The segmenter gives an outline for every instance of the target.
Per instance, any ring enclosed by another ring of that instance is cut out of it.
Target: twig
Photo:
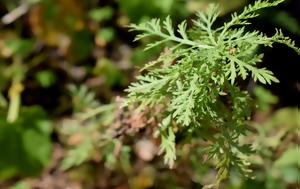
[[[29,3],[24,3],[22,4],[5,15],[1,18],[1,22],[6,25],[9,24],[10,24],[28,12],[30,5],[29,7]]]

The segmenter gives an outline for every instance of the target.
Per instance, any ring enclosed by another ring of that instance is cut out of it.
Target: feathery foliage
[[[155,41],[147,45],[146,50],[158,46],[166,46],[167,50],[160,55],[157,60],[149,63],[143,69],[146,73],[137,77],[137,81],[128,88],[128,104],[134,104],[138,103],[141,108],[152,107],[159,105],[163,107],[165,118],[159,126],[161,138],[161,151],[165,156],[165,162],[172,167],[176,158],[175,143],[176,133],[185,132],[188,126],[193,136],[210,141],[210,145],[204,148],[211,158],[217,159],[217,166],[218,172],[217,183],[227,177],[231,166],[236,167],[244,176],[249,176],[251,171],[248,167],[249,163],[244,156],[253,153],[250,145],[238,143],[240,136],[245,135],[247,130],[246,124],[250,117],[252,103],[247,91],[243,91],[236,83],[239,78],[244,80],[251,76],[254,80],[264,84],[270,84],[274,82],[279,82],[270,70],[258,67],[258,63],[262,61],[264,54],[257,54],[256,50],[259,45],[270,47],[275,43],[285,44],[300,54],[300,49],[296,47],[292,40],[284,36],[280,30],[275,30],[274,36],[268,36],[258,31],[247,31],[245,27],[250,24],[249,19],[259,16],[258,10],[268,7],[276,6],[285,0],[265,1],[258,0],[252,5],[247,6],[240,14],[233,12],[231,20],[220,27],[214,27],[214,23],[219,15],[218,5],[210,5],[206,12],[197,12],[197,19],[193,21],[193,28],[187,32],[187,21],[182,21],[175,30],[169,17],[162,22],[158,19],[154,19],[149,22],[137,25],[131,24],[131,30],[141,32],[135,39],[140,40],[146,37],[155,37]]]

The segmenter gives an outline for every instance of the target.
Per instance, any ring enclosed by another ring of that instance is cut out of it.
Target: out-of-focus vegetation
[[[216,21],[221,24],[229,18],[229,13],[235,10],[242,10],[243,6],[253,1],[235,0],[230,1],[224,0],[155,0],[149,1],[135,0],[2,0],[0,3],[0,163],[0,188],[28,189],[33,188],[114,188],[118,189],[173,188],[199,188],[209,185],[215,181],[216,173],[213,168],[214,162],[203,163],[206,158],[197,146],[206,146],[195,139],[190,143],[178,146],[176,162],[173,169],[169,169],[158,155],[159,151],[160,139],[152,135],[159,122],[148,113],[122,107],[124,90],[134,78],[139,67],[156,58],[164,49],[158,47],[146,52],[142,50],[150,41],[132,42],[136,33],[129,33],[127,26],[131,23],[145,22],[154,17],[163,19],[169,14],[177,25],[184,19],[193,20],[196,11],[203,10],[212,2],[220,3],[223,17]],[[299,161],[300,127],[299,112],[297,106],[299,102],[299,88],[297,64],[300,58],[291,51],[276,44],[272,50],[268,49],[265,57],[261,65],[272,70],[281,83],[270,86],[257,86],[252,80],[240,82],[240,86],[249,89],[257,103],[258,109],[253,108],[252,123],[255,132],[248,137],[241,138],[242,142],[253,143],[257,151],[255,155],[248,158],[252,165],[254,179],[245,179],[233,169],[230,178],[223,183],[221,188],[244,189],[252,188],[273,189],[296,189],[299,185]],[[272,34],[274,27],[282,28],[285,34],[296,40],[298,47],[300,39],[300,3],[296,0],[288,0],[278,7],[262,12],[262,17],[255,19],[253,27]],[[161,112],[159,108],[153,114]]]

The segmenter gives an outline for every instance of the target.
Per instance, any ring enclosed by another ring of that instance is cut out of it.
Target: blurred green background
[[[25,189],[37,188],[46,189],[58,188],[87,189],[101,188],[105,189],[188,188],[199,188],[214,181],[216,173],[210,163],[203,164],[201,150],[186,144],[179,147],[177,165],[172,171],[164,166],[161,159],[157,154],[158,141],[149,135],[149,129],[146,125],[143,115],[133,110],[128,112],[118,108],[126,87],[133,81],[138,69],[158,55],[164,48],[156,48],[149,51],[142,51],[148,40],[139,43],[132,42],[136,34],[128,31],[128,24],[143,22],[155,17],[163,18],[170,15],[176,24],[185,19],[191,21],[195,16],[196,11],[205,10],[209,3],[219,3],[222,13],[219,23],[229,20],[231,11],[240,11],[246,5],[254,2],[249,0],[117,0],[0,0],[0,7],[0,188]],[[262,65],[273,71],[281,83],[270,86],[258,86],[249,79],[242,87],[248,88],[258,107],[253,113],[252,123],[258,132],[240,140],[253,143],[257,152],[255,156],[249,158],[252,163],[254,179],[245,179],[232,169],[231,177],[220,187],[226,189],[299,189],[300,171],[299,165],[300,153],[299,147],[300,141],[299,89],[299,57],[289,49],[279,45],[271,49],[264,49],[266,53]],[[275,32],[273,28],[280,28],[300,45],[300,0],[287,0],[282,5],[263,11],[250,27],[271,34]]]

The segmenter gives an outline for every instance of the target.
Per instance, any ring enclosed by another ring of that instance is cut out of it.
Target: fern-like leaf
[[[240,145],[238,141],[241,136],[245,135],[247,129],[244,127],[251,114],[250,98],[246,91],[242,91],[236,84],[239,78],[244,80],[250,76],[256,81],[266,85],[279,81],[269,69],[260,68],[258,64],[263,61],[263,54],[257,54],[257,47],[261,46],[270,47],[275,43],[280,43],[288,46],[300,54],[300,50],[290,38],[284,36],[280,30],[276,30],[275,36],[268,36],[258,31],[248,31],[246,26],[250,24],[249,19],[259,16],[257,11],[264,8],[275,6],[285,0],[266,1],[258,0],[252,5],[247,6],[240,14],[233,13],[230,21],[216,29],[214,24],[220,12],[216,5],[210,5],[207,12],[198,12],[190,32],[187,32],[187,21],[183,21],[175,29],[169,16],[161,23],[159,19],[154,19],[149,22],[137,25],[131,25],[131,29],[142,33],[137,36],[136,40],[140,40],[146,37],[156,37],[157,40],[147,45],[146,49],[164,45],[168,46],[168,53],[162,53],[157,60],[145,66],[143,71],[149,71],[142,76],[138,76],[136,81],[127,89],[129,102],[151,107],[158,105],[164,108],[160,114],[169,115],[160,125],[161,144],[160,149],[164,156],[165,161],[169,166],[173,166],[176,156],[174,127],[176,124],[177,132],[186,132],[186,127],[190,127],[194,135],[211,141],[211,145],[207,149],[209,157],[218,159],[217,167],[218,171],[217,179],[219,183],[229,175],[231,165],[235,167],[245,176],[249,175],[248,163],[244,157],[252,153],[250,145]]]

